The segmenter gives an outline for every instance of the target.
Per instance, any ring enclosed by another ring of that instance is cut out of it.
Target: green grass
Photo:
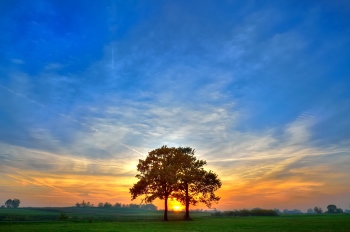
[[[162,222],[162,211],[117,210],[113,209],[99,209],[97,208],[84,210],[73,208],[44,208],[39,210],[35,209],[0,210],[0,216],[7,213],[13,216],[23,216],[23,214],[31,215],[34,217],[39,216],[56,215],[56,220],[44,220],[41,222],[17,221],[0,221],[0,231],[12,232],[21,231],[19,232],[62,231],[145,231],[149,232],[156,231],[241,231],[342,231],[350,231],[350,214],[320,215],[304,215],[269,217],[211,217],[209,213],[194,212],[191,214],[193,221],[182,221],[183,213],[169,213],[169,222]],[[58,220],[60,212],[66,213],[71,218],[62,222]],[[88,218],[96,217],[89,222]]]

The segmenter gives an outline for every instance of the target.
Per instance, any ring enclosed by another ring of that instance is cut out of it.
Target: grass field
[[[350,214],[326,215],[302,215],[288,216],[266,217],[212,217],[210,213],[200,212],[192,212],[193,221],[182,221],[183,213],[169,212],[169,222],[162,222],[162,211],[145,211],[126,209],[119,210],[113,209],[103,209],[95,208],[91,209],[69,208],[35,208],[31,209],[0,209],[0,231],[5,232],[18,231],[22,232],[31,231],[100,231],[198,231],[345,231],[350,232]],[[59,217],[62,212],[69,216],[67,220],[59,220]]]

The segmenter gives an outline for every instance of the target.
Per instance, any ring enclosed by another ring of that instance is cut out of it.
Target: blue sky
[[[302,207],[307,203],[312,207],[318,205],[325,206],[333,200],[342,207],[347,207],[350,190],[345,181],[350,177],[348,167],[350,163],[350,75],[350,4],[346,1],[101,1],[1,1],[0,6],[0,161],[2,185],[7,189],[0,194],[0,202],[19,194],[24,205],[37,205],[41,196],[62,190],[61,194],[72,195],[71,204],[80,199],[95,201],[129,201],[128,188],[135,181],[136,167],[139,158],[144,158],[148,151],[166,144],[170,146],[190,146],[196,149],[198,157],[208,161],[208,167],[218,173],[223,181],[221,208],[256,207]],[[107,180],[118,179],[112,191],[99,186],[67,187],[69,181],[85,180],[86,176],[92,177],[105,176]],[[33,194],[21,196],[24,187]],[[68,182],[59,183],[59,176],[65,176]],[[252,205],[246,202],[246,198],[252,199]],[[280,187],[272,191],[271,186],[280,186]]]

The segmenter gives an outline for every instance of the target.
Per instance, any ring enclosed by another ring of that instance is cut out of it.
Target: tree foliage
[[[217,202],[220,198],[213,193],[221,186],[221,182],[216,174],[211,171],[207,172],[202,167],[206,165],[206,161],[196,159],[194,155],[195,150],[189,147],[170,148],[166,146],[150,151],[145,160],[140,159],[137,168],[138,174],[136,175],[138,182],[129,189],[133,200],[140,196],[145,196],[142,200],[145,203],[150,203],[157,198],[164,200],[164,221],[168,220],[167,216],[168,206],[167,207],[168,198],[175,198],[186,206],[186,214],[185,218],[189,220],[189,205],[195,205],[199,202],[205,203],[209,208],[213,202]]]
[[[204,165],[206,165],[206,161],[202,160],[198,160],[194,155],[195,154],[195,150],[189,147],[179,147],[178,150],[180,150],[182,154],[180,162],[180,167],[178,171],[176,176],[178,185],[177,186],[176,191],[172,196],[182,203],[185,207],[186,211],[185,218],[186,220],[190,219],[189,212],[189,205],[195,205],[199,202],[203,203],[207,205],[207,207],[211,208],[212,202],[218,202],[221,197],[215,196],[215,191],[221,187],[221,182],[216,174],[211,171],[208,172],[203,169]]]
[[[321,207],[314,207],[314,211],[318,214],[322,214],[323,211]]]
[[[179,157],[183,154],[178,149],[174,148],[170,148],[166,146],[162,146],[162,147],[151,151],[148,155],[145,160],[140,160],[136,170],[140,172],[136,176],[139,180],[130,190],[131,195],[133,200],[142,195],[145,197],[141,200],[145,203],[150,203],[157,198],[164,200],[164,220],[167,221],[168,219],[167,215],[168,207],[167,203],[169,198],[171,194],[176,188],[177,181],[173,174],[177,173],[178,167],[178,163]]]
[[[330,204],[332,205],[328,205],[327,208],[328,209],[327,213],[343,213],[343,210],[341,208],[337,208],[336,205]]]
[[[10,200],[12,199],[8,199],[5,203],[6,208],[18,208],[20,204],[21,201],[20,200],[15,198],[16,199]]]

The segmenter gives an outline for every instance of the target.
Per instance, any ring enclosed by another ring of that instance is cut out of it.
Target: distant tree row
[[[118,202],[113,205],[111,203],[107,202],[105,203],[100,203],[99,202],[98,207],[111,208],[111,207],[118,208],[123,208],[138,209],[155,210],[157,210],[157,207],[153,204],[126,204],[118,203]]]
[[[8,199],[5,203],[5,204],[0,207],[3,208],[18,208],[21,202],[20,200],[15,198],[16,199],[11,200],[13,199]]]
[[[323,213],[343,213],[344,212],[343,209],[335,207],[337,206],[332,204],[327,206],[327,211]],[[290,210],[286,209],[282,212],[278,209],[273,209],[279,214],[304,214],[299,210],[298,209]],[[314,213],[318,214],[322,214],[323,212],[323,209],[320,207],[319,207],[315,206],[317,207],[307,209],[306,213],[310,214],[314,214]]]
[[[337,206],[332,204],[327,206],[327,211],[324,213],[342,213],[344,212],[343,209],[335,207]],[[314,207],[314,213],[321,214],[323,213],[323,211],[321,207]],[[312,213],[312,209],[310,209],[306,212],[311,213]]]
[[[274,210],[270,209],[264,209],[257,208],[250,210],[246,209],[230,211],[226,211],[220,212],[220,211],[212,213],[213,216],[233,216],[237,217],[252,216],[276,216],[280,215]]]
[[[157,210],[157,207],[153,204],[123,204],[118,202],[114,204],[112,204],[109,202],[104,202],[106,203],[101,202],[99,203],[98,203],[97,207],[102,208],[125,208],[140,209],[153,210]],[[89,203],[91,202],[85,202],[84,199],[82,203],[76,203],[75,206],[78,207],[94,207],[94,204]]]
[[[78,202],[74,205],[77,207],[94,207],[94,205],[89,202],[85,202],[83,199],[82,203],[78,203]]]
[[[302,210],[297,209],[291,210],[285,209],[284,211],[283,209],[283,214],[304,214],[300,211]]]

